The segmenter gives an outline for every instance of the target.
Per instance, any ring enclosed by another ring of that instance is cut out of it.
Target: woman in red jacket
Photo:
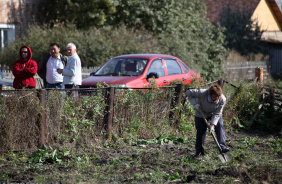
[[[13,82],[13,86],[15,89],[19,89],[26,88],[32,89],[36,87],[36,82],[34,78],[34,76],[37,72],[37,64],[35,61],[31,60],[32,56],[32,52],[30,48],[27,46],[22,46],[19,53],[20,55],[20,59],[15,61],[13,65],[13,74],[15,77]]]

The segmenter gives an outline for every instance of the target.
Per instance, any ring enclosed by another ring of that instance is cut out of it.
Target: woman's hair
[[[216,84],[212,84],[209,89],[209,93],[211,96],[216,95],[217,96],[221,96],[222,94],[222,90],[220,85]]]

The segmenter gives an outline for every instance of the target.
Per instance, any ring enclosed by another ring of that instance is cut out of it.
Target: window
[[[143,73],[148,61],[148,60],[141,59],[137,58],[113,58],[105,64],[102,68],[97,71],[95,75],[98,76],[98,75],[103,76],[108,76],[112,75],[116,76],[118,75],[123,76],[121,75],[139,76]]]
[[[158,73],[159,77],[164,76],[165,76],[165,73],[162,61],[160,60],[162,59],[157,59],[153,61],[152,62],[149,68],[147,75],[153,72],[156,73]]]
[[[0,24],[0,50],[1,50],[8,45],[13,41],[15,40],[15,26],[12,24]]]
[[[179,62],[181,65],[185,73],[188,73],[189,71],[189,70],[180,60]]]
[[[167,67],[168,75],[182,74],[182,72],[181,68],[177,62],[176,60],[172,59],[165,59],[165,62]]]

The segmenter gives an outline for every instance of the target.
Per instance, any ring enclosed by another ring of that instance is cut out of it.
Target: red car
[[[181,60],[176,57],[168,55],[156,54],[132,54],[128,55],[124,55],[115,57],[111,59],[107,62],[95,73],[91,73],[91,76],[83,80],[82,83],[81,88],[95,87],[99,81],[101,84],[106,83],[112,86],[126,87],[131,88],[137,88],[144,87],[148,86],[153,77],[154,77],[158,86],[163,86],[177,79],[182,81],[187,84],[191,83],[194,78],[200,78],[200,75],[186,66]]]

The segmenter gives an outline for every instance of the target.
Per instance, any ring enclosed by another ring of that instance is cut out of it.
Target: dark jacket
[[[20,56],[19,60],[16,60],[13,65],[13,74],[15,77],[13,83],[13,87],[17,89],[22,89],[23,87],[30,88],[35,88],[36,86],[36,82],[34,78],[35,73],[36,75],[37,69],[37,64],[35,61],[31,60],[32,56],[32,52],[30,48],[27,46],[22,46],[19,52]],[[29,52],[29,57],[28,61],[25,61],[22,59],[21,50],[23,47],[27,48]]]
[[[37,72],[41,79],[42,78],[44,83],[44,87],[45,89],[47,84],[46,77],[46,68],[47,68],[46,66],[49,59],[51,55],[50,53],[46,55],[45,55],[41,61],[39,62],[38,66],[38,70]],[[63,55],[60,52],[60,57],[64,66],[65,67],[68,60],[68,57]]]

